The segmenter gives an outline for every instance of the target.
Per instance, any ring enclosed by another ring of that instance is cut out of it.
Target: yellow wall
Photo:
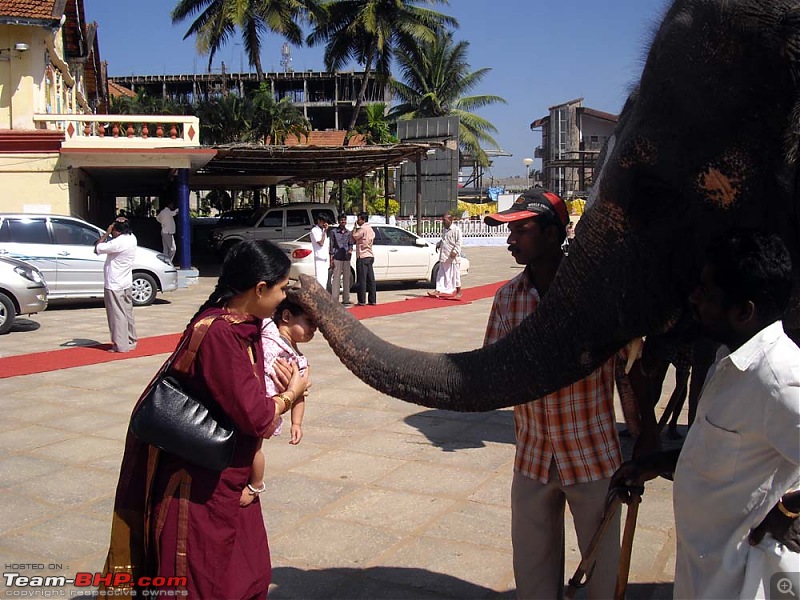
[[[39,27],[6,25],[0,27],[0,48],[9,48],[13,50],[0,52],[0,128],[30,130],[36,128],[32,118],[35,112],[46,112],[47,101],[44,88],[46,51],[45,36],[52,35],[49,30]],[[29,49],[23,53],[13,49],[16,43],[28,43]]]
[[[70,201],[69,170],[58,168],[59,154],[32,154],[0,155],[0,180],[2,184],[0,191],[0,209],[4,212],[47,212],[53,214],[71,214]]]

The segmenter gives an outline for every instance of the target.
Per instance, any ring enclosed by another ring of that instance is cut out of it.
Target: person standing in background
[[[126,217],[118,217],[108,228],[105,234],[95,242],[95,254],[106,254],[104,270],[104,301],[112,344],[110,352],[129,352],[136,348],[138,338],[136,333],[133,312],[132,285],[132,266],[136,256],[137,240]]]
[[[346,306],[350,305],[351,274],[350,269],[352,252],[354,245],[350,232],[346,229],[347,216],[343,214],[339,216],[337,229],[329,230],[331,258],[333,266],[333,273],[331,285],[331,293],[338,301],[340,283],[342,291],[342,304]]]
[[[374,255],[372,250],[375,234],[368,222],[369,215],[365,211],[357,215],[356,227],[352,233],[356,246],[356,254],[357,258],[356,265],[358,289],[358,306],[364,306],[367,301],[371,305],[377,304],[376,293],[376,285],[374,271]]]
[[[174,216],[179,213],[179,209],[173,209],[174,204],[170,200],[160,211],[156,217],[156,219],[161,226],[162,251],[172,262],[176,253],[176,246],[174,238],[176,231],[176,226]]]
[[[310,233],[310,238],[313,252],[315,269],[315,277],[322,287],[327,289],[330,261],[330,241],[327,233],[329,224],[327,217],[321,212],[317,217],[316,224],[312,229]]]

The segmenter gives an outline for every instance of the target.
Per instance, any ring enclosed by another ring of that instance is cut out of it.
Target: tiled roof
[[[60,18],[61,14],[55,15],[56,5],[61,3],[56,0],[0,0],[0,16],[5,17],[15,17],[28,19],[47,20],[51,20]]]
[[[136,93],[129,89],[114,82],[109,80],[108,82],[109,94],[112,97],[119,97],[123,96],[130,97],[136,97]]]
[[[309,132],[308,136],[302,136],[299,141],[295,135],[288,135],[284,145],[288,146],[297,146],[338,147],[345,146],[345,137],[347,132],[343,130],[317,130]],[[347,146],[364,146],[364,137],[360,134],[354,134],[348,141]]]

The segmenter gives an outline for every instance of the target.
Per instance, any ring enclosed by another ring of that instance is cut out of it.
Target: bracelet
[[[247,483],[247,487],[251,495],[256,496],[265,491],[266,491],[266,486],[265,482],[262,482],[261,486],[258,488],[254,488],[251,484]]]
[[[280,399],[284,402],[284,410],[279,414],[284,414],[290,410],[292,406],[293,402],[285,393],[281,393],[274,396]]]
[[[787,517],[791,519],[796,519],[800,516],[800,512],[793,512],[788,509],[783,503],[782,497],[777,504],[778,509],[782,513]]]

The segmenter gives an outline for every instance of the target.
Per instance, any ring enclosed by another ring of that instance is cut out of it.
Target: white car
[[[0,213],[0,255],[21,259],[37,267],[43,275],[48,288],[50,301],[68,299],[102,298],[104,291],[104,271],[105,255],[97,255],[94,251],[95,241],[103,234],[103,230],[81,219],[68,216],[20,213],[16,214]],[[176,290],[178,285],[177,269],[165,255],[143,247],[137,247],[133,271],[133,306],[144,306],[153,303],[158,291],[167,292]]]
[[[385,224],[370,224],[375,233],[373,248],[375,258],[374,267],[376,282],[397,281],[426,281],[434,286],[439,267],[438,252],[433,244],[418,236],[399,227]],[[314,263],[309,235],[307,234],[292,242],[280,242],[276,244],[291,258],[290,278],[297,279],[300,273],[314,277]],[[468,275],[470,265],[469,260],[462,256],[461,265],[461,276]],[[353,286],[356,282],[356,258],[354,250],[351,260],[351,271]]]

